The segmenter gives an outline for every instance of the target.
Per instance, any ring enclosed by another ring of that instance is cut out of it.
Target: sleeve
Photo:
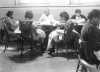
[[[75,15],[74,14],[71,18],[71,19],[75,19]]]
[[[85,19],[87,22],[87,18],[83,15],[80,16]]]

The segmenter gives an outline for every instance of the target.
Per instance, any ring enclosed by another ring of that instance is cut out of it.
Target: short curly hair
[[[96,9],[92,10],[88,15],[88,19],[91,24],[93,24],[98,25],[98,24],[100,17],[100,10]],[[98,18],[98,22],[97,20]]]
[[[100,10],[95,9],[91,11],[88,15],[88,19],[91,20],[94,18],[100,18]]]
[[[75,12],[76,13],[81,13],[81,10],[80,9],[76,9]]]
[[[25,14],[25,18],[27,18],[32,19],[34,15],[33,15],[32,11],[26,11]]]
[[[6,14],[6,16],[10,17],[11,16],[12,16],[14,12],[12,11],[8,11]]]
[[[64,17],[66,21],[69,19],[69,14],[65,11],[64,11],[60,13],[60,17]]]

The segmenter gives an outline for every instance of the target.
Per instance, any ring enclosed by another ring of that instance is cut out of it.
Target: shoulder
[[[94,27],[92,24],[88,23],[85,25],[84,25],[81,31],[81,33],[89,33],[93,31]]]

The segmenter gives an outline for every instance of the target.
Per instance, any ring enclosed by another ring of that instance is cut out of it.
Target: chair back
[[[33,30],[32,25],[33,21],[29,21],[25,20],[27,21],[20,21],[20,29],[23,36],[30,36],[32,32],[32,28]]]

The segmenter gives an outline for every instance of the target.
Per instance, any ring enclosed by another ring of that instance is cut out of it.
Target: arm
[[[83,15],[80,16],[85,19],[86,22],[87,20],[87,18]]]

